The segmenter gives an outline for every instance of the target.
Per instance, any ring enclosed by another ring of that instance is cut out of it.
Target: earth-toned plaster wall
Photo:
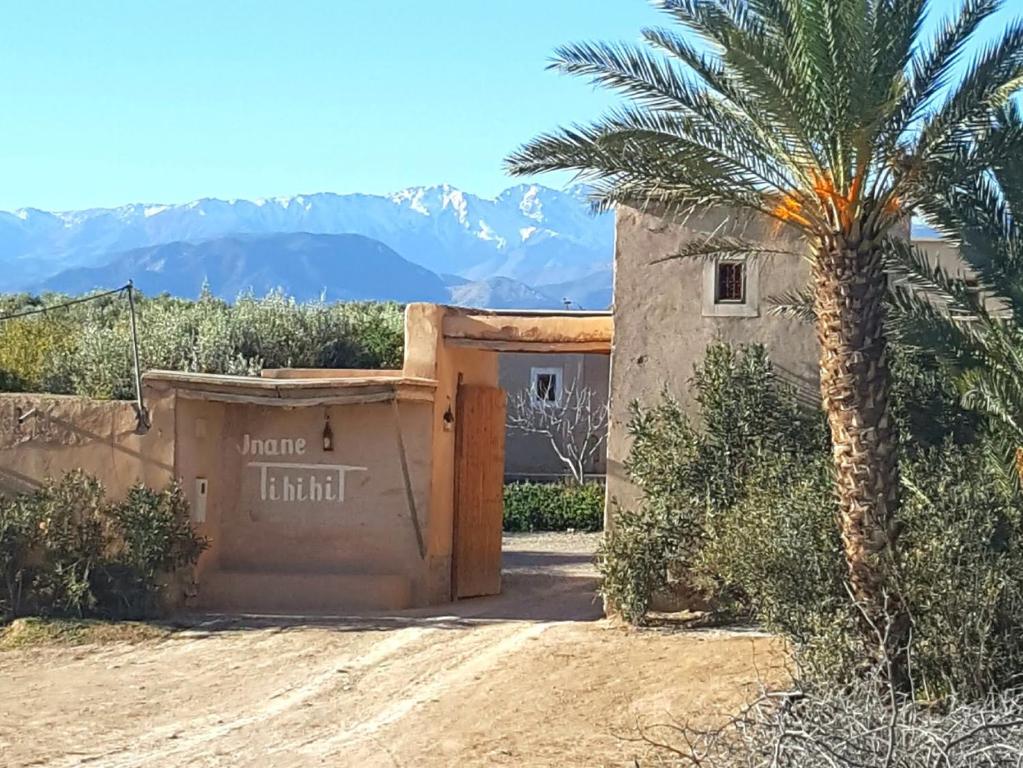
[[[260,378],[154,371],[143,376],[144,393],[154,424],[147,434],[137,434],[132,404],[30,395],[0,396],[0,489],[20,490],[78,467],[98,476],[116,497],[139,481],[156,488],[178,478],[191,503],[193,519],[212,544],[197,568],[199,607],[217,610],[313,612],[398,608],[447,602],[451,598],[458,385],[498,387],[498,358],[501,351],[564,353],[609,351],[612,318],[606,313],[501,314],[414,303],[406,311],[405,361],[402,371],[273,371]],[[324,449],[325,425],[330,421],[333,450]]]
[[[426,598],[431,605],[451,600],[451,570],[455,493],[455,418],[458,384],[498,386],[498,355],[490,351],[447,344],[444,338],[444,317],[457,309],[429,304],[411,304],[406,307],[404,375],[436,380],[436,385],[430,429],[432,463],[427,546],[429,593]]]
[[[179,438],[176,465],[196,514],[201,505],[199,485],[205,483],[206,503],[200,529],[212,546],[203,556],[198,573],[200,606],[219,609],[315,610],[406,607],[427,602],[428,559],[419,546],[419,534],[425,538],[430,490],[431,402],[390,402],[298,407],[265,406],[179,398],[177,420]],[[325,450],[323,434],[329,421],[332,450]],[[409,490],[420,530],[418,536],[409,499]],[[407,486],[401,459],[404,450],[409,482]]]
[[[609,384],[609,355],[596,353],[563,353],[545,354],[523,353],[500,353],[500,385],[509,395],[512,402],[530,389],[532,368],[557,368],[563,375],[562,387],[592,390],[593,408],[606,407]],[[508,476],[518,478],[565,476],[568,470],[557,456],[545,435],[526,433],[509,428],[506,434],[506,462],[505,471]],[[605,470],[605,447],[601,446],[586,467],[586,473],[603,476]]]
[[[146,402],[153,426],[146,434],[138,434],[136,412],[132,403],[121,401],[100,401],[77,397],[30,394],[2,394],[0,398],[0,491],[14,492],[30,490],[49,478],[59,478],[72,469],[81,469],[99,478],[112,498],[122,497],[132,485],[140,482],[161,489],[174,478],[174,395],[154,397]]]
[[[768,314],[769,298],[807,284],[809,273],[808,263],[801,257],[802,242],[772,223],[741,216],[729,218],[723,215],[693,217],[684,222],[666,220],[658,216],[628,208],[617,209],[614,286],[614,332],[610,380],[611,423],[609,432],[607,466],[609,500],[631,505],[637,496],[623,469],[630,445],[627,429],[629,403],[635,400],[649,405],[658,401],[665,388],[687,405],[692,402],[688,383],[695,367],[712,341],[765,344],[779,373],[807,397],[818,397],[816,337],[812,326],[798,320]],[[755,314],[724,316],[708,314],[706,307],[706,261],[696,259],[659,261],[678,251],[679,245],[710,232],[726,233],[772,244],[792,252],[792,256],[766,256],[749,265],[751,279],[758,281]]]

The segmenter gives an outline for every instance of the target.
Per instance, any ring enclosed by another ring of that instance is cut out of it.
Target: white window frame
[[[703,271],[702,315],[706,317],[759,317],[759,264],[757,259],[744,259],[732,257],[705,259]],[[743,267],[744,289],[744,298],[743,302],[718,300],[718,266],[722,263],[741,263]]]
[[[563,367],[531,367],[530,372],[530,380],[529,384],[530,400],[534,408],[539,408],[551,405],[558,405],[562,402],[563,389],[564,371]],[[556,398],[552,401],[539,399],[537,392],[537,383],[540,375],[553,375],[555,378],[554,394]]]

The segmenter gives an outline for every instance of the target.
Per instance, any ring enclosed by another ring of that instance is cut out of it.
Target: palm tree
[[[928,222],[959,247],[960,256],[970,268],[971,276],[947,270],[922,250],[905,242],[893,243],[889,255],[889,271],[898,278],[892,289],[890,317],[892,331],[914,346],[933,351],[955,374],[963,394],[964,404],[990,416],[1001,432],[1014,470],[1010,477],[1014,484],[1023,483],[1023,230],[1019,221],[1023,214],[1023,115],[1013,102],[1003,107],[983,139],[991,145],[983,153],[998,156],[990,170],[955,186],[935,188],[919,207]]]
[[[931,188],[959,186],[992,163],[976,139],[990,129],[992,115],[1023,81],[1023,23],[1012,24],[956,77],[963,54],[980,24],[999,9],[1001,0],[966,0],[930,40],[921,37],[929,0],[662,0],[659,4],[683,29],[644,29],[644,45],[585,43],[558,48],[550,67],[617,91],[630,102],[594,122],[542,134],[513,153],[505,162],[513,175],[570,170],[591,185],[595,206],[649,206],[675,217],[716,206],[765,217],[800,232],[807,245],[820,354],[821,395],[832,433],[841,532],[852,594],[864,611],[865,628],[895,614],[888,642],[900,648],[909,627],[890,578],[896,550],[899,477],[889,402],[890,377],[885,328],[887,279],[884,263],[885,243]],[[682,249],[681,257],[763,252],[766,245],[713,236]]]

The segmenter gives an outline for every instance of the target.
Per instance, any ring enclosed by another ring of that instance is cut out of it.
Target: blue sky
[[[382,193],[413,185],[447,182],[489,196],[512,183],[501,171],[502,156],[532,135],[557,125],[594,116],[611,101],[584,82],[558,76],[543,69],[553,48],[563,42],[594,39],[636,39],[640,28],[662,20],[643,0],[374,0],[171,0],[36,1],[5,4],[0,41],[3,117],[0,123],[0,210],[28,206],[52,209],[110,206],[133,202],[181,202],[201,197],[258,197],[323,191]],[[936,10],[953,6],[952,0],[936,0]]]

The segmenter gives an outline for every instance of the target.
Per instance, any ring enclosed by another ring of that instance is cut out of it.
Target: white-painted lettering
[[[250,434],[244,433],[240,450],[243,455],[255,455],[278,456],[292,455],[299,456],[306,454],[307,442],[305,438],[253,438]]]
[[[259,500],[264,502],[301,503],[344,502],[345,490],[346,477],[349,472],[368,471],[366,467],[332,464],[314,464],[286,463],[255,461],[248,465],[259,470]],[[255,441],[251,441],[249,448],[255,450]]]

